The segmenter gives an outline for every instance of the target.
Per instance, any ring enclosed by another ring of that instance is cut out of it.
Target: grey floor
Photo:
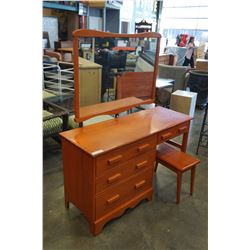
[[[208,249],[208,160],[207,155],[209,151],[205,148],[200,148],[198,157],[201,161],[197,168],[196,174],[195,191],[193,197],[189,196],[190,172],[183,173],[181,200],[179,205],[175,205],[175,198],[176,178],[174,173],[160,165],[154,177],[154,193],[153,200],[149,202],[144,201],[134,208],[126,211],[122,216],[106,224],[101,234],[95,237],[91,235],[88,224],[84,217],[77,208],[70,204],[70,209],[66,210],[64,206],[63,175],[60,144],[51,139],[45,139],[43,146],[43,249],[50,249],[151,249],[159,250],[164,249]],[[195,156],[204,110],[196,110],[195,118],[192,122],[187,152]]]

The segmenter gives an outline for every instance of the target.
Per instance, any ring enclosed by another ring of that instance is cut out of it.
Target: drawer
[[[153,168],[148,168],[143,171],[137,175],[124,182],[122,182],[118,185],[111,189],[109,189],[105,192],[100,195],[96,196],[96,219],[100,218],[102,216],[118,207],[124,203],[135,197],[140,194],[152,187]]]
[[[100,156],[96,158],[96,177],[100,176],[105,173],[105,171],[109,170],[112,168],[124,163],[133,157],[144,153],[150,150],[155,149],[156,151],[156,135],[154,135],[134,143],[130,144],[127,145],[119,149],[114,150],[106,154]]]
[[[158,138],[157,140],[158,144],[159,144],[170,139],[182,134],[186,132],[188,132],[189,128],[189,121],[188,123],[184,123],[179,125],[165,130],[158,134]]]
[[[142,154],[141,154],[135,157],[123,164],[121,164],[115,167],[108,170],[102,175],[101,176],[96,178],[96,193],[100,193],[100,192],[104,191],[104,189],[111,187],[131,176],[136,174],[147,168],[153,168],[156,156],[156,150],[154,149]]]

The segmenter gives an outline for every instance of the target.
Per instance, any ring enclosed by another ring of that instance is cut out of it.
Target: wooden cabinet
[[[96,104],[101,102],[101,88],[102,70],[102,66],[98,64],[88,60],[79,57],[79,71],[80,97],[80,105],[81,107],[89,105]]]
[[[156,145],[163,140],[168,139],[163,136],[169,132],[174,134],[169,137],[185,134],[184,146],[186,145],[191,117],[160,107],[138,112],[122,117],[106,121],[96,124],[63,132],[61,133],[64,176],[65,204],[69,208],[69,202],[73,203],[83,213],[90,224],[92,233],[96,235],[100,233],[103,227],[108,221],[121,215],[127,208],[131,208],[137,205],[143,199],[151,200],[153,192],[152,183],[156,153]]]

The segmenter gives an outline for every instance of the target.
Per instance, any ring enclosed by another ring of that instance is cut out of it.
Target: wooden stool
[[[181,185],[182,177],[182,173],[191,169],[191,178],[190,191],[190,195],[194,194],[193,193],[194,185],[195,173],[196,165],[201,161],[196,158],[183,152],[177,150],[170,146],[166,143],[161,143],[157,149],[157,157],[155,170],[156,172],[157,168],[158,163],[159,163],[175,172],[177,175],[177,182],[176,199],[176,203],[179,204],[180,200]]]

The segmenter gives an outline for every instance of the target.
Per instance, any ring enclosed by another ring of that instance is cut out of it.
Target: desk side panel
[[[65,139],[62,138],[62,155],[63,159],[64,181],[64,189],[65,201],[73,203],[85,216],[89,222],[93,220],[94,216],[94,199],[95,195],[94,184],[94,175],[95,177],[94,168],[94,159],[77,147]]]

